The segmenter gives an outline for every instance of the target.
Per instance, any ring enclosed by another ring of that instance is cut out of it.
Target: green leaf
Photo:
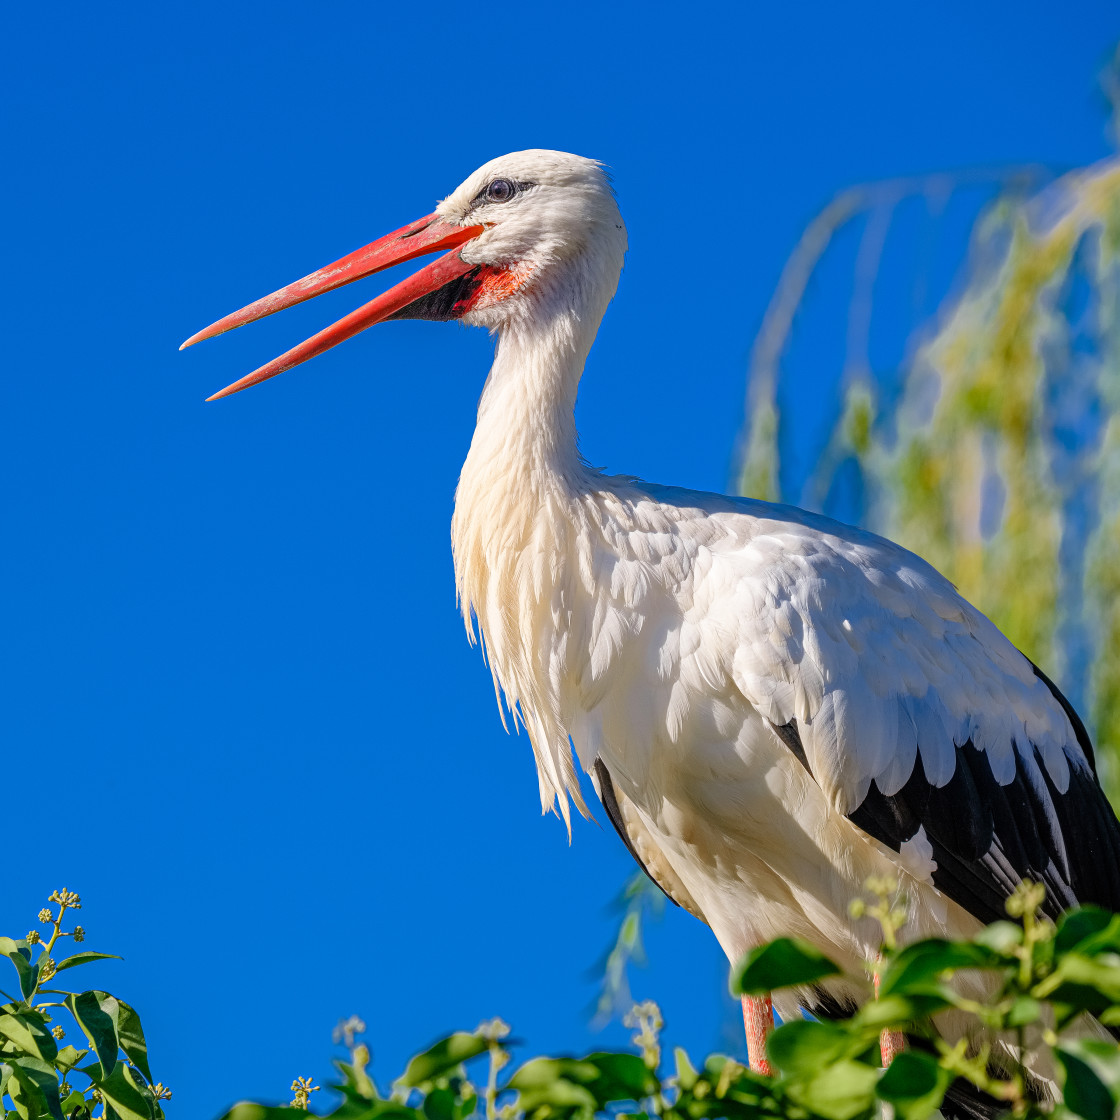
[[[422,1110],[427,1120],[454,1120],[457,1095],[448,1089],[438,1088],[428,1093],[425,1097],[422,1104]]]
[[[70,1117],[77,1109],[84,1107],[91,1111],[90,1107],[90,1102],[86,1101],[83,1093],[77,1090],[72,1090],[68,1096],[61,1103],[61,1110],[66,1117]]]
[[[424,1120],[422,1112],[392,1101],[372,1101],[365,1105],[360,1105],[352,1109],[345,1104],[341,1111],[345,1114],[338,1120]],[[299,1115],[314,1115],[301,1113]]]
[[[5,1061],[12,1069],[12,1076],[8,1086],[8,1091],[21,1115],[27,1120],[31,1120],[48,1114],[56,1120],[62,1120],[57,1074],[53,1067],[40,1059],[27,1055],[5,1056]],[[16,1100],[17,1091],[20,1099]]]
[[[1075,1044],[1056,1048],[1056,1054],[1064,1073],[1063,1092],[1066,1107],[1086,1120],[1113,1120],[1119,1103],[1117,1091],[1120,1086],[1120,1054],[1114,1044],[1098,1043],[1109,1051],[1102,1063],[1100,1055],[1086,1053],[1083,1041],[1080,1047]],[[1080,1054],[1072,1053],[1075,1047],[1080,1050]],[[1113,1067],[1109,1071],[1109,1058]]]
[[[987,947],[959,942],[951,942],[940,939],[927,939],[908,946],[895,956],[881,976],[879,992],[881,998],[894,993],[906,995],[915,992],[942,991],[938,979],[942,973],[963,968],[985,968],[1002,963]]]
[[[68,996],[64,1002],[89,1040],[101,1066],[102,1078],[108,1077],[113,1071],[120,1046],[119,1026],[120,1004],[114,997],[102,991],[93,990]]]
[[[244,1101],[234,1104],[219,1120],[300,1120],[300,1118],[312,1117],[314,1115],[306,1110],[282,1106],[267,1106],[253,1102]]]
[[[579,1065],[591,1065],[596,1069],[598,1077],[588,1084],[601,1103],[631,1099],[636,1101],[658,1090],[659,1083],[642,1058],[635,1054],[595,1052],[582,1059]]]
[[[700,1093],[710,1102],[714,1099],[708,1094],[713,1086],[727,1084],[728,1088],[726,1094],[710,1103],[708,1109],[703,1113],[689,1112],[694,1116],[708,1115],[731,1120],[756,1120],[758,1108],[764,1098],[772,1101],[774,1094],[774,1084],[770,1077],[753,1072],[739,1062],[719,1053],[707,1056],[701,1077],[692,1095],[694,1103]],[[729,1102],[746,1108],[746,1117],[741,1109],[737,1112],[727,1110]],[[733,1066],[730,1072],[727,1068],[729,1063]]]
[[[85,1049],[77,1049],[71,1045],[67,1045],[59,1051],[55,1060],[55,1064],[61,1068],[63,1072],[67,1072],[74,1067],[88,1055],[89,1051]]]
[[[1056,952],[1062,954],[1075,949],[1087,954],[1101,948],[1120,949],[1120,916],[1092,906],[1064,913],[1058,922],[1055,943]]]
[[[898,994],[888,995],[876,1000],[867,1001],[850,1022],[849,1029],[877,1033],[883,1029],[904,1027],[908,1024],[940,1012],[954,1005],[950,994],[947,990],[943,996],[940,992],[933,994],[917,993],[905,996]]]
[[[1113,1098],[1114,1106],[1120,1103],[1120,1050],[1114,1042],[1092,1038],[1064,1040],[1058,1052],[1063,1061],[1066,1055],[1075,1058],[1089,1067]]]
[[[10,1097],[15,1113],[24,1120],[38,1120],[49,1115],[49,1110],[44,1096],[36,1090],[35,1086],[24,1087],[14,1075],[13,1067],[4,1067],[10,1071],[5,1087],[7,1095]]]
[[[763,995],[777,989],[814,983],[826,977],[839,974],[840,968],[812,945],[799,939],[779,938],[750,952],[736,965],[731,978],[731,990],[734,995]]]
[[[877,1091],[879,1098],[891,1104],[899,1120],[924,1120],[940,1108],[946,1091],[953,1080],[953,1074],[939,1065],[935,1058],[926,1054],[907,1051],[897,1055],[878,1082]]]
[[[1007,1014],[1006,1023],[1009,1027],[1017,1027],[1037,1022],[1042,1014],[1042,1006],[1040,1002],[1030,997],[1022,996],[1016,998]]]
[[[396,1085],[405,1088],[428,1089],[438,1079],[449,1075],[462,1063],[487,1052],[490,1042],[473,1033],[457,1032],[441,1040],[423,1053],[412,1058]]]
[[[1088,937],[1099,932],[1110,924],[1113,916],[1110,912],[1092,906],[1088,906],[1063,913],[1058,920],[1055,938],[1055,948],[1058,953],[1063,953],[1075,948]]]
[[[1120,1004],[1120,957],[1110,953],[1103,953],[1094,957],[1086,957],[1077,952],[1069,952],[1062,956],[1052,974],[1032,989],[1033,995],[1040,999],[1048,999],[1057,1004],[1064,1004],[1096,1014],[1105,1010],[1109,1005]]]
[[[41,1014],[34,1012],[29,1013],[8,1013],[0,1015],[0,1034],[22,1050],[48,1063],[53,1063],[58,1053],[58,1048]]]
[[[96,1086],[101,1092],[103,1096],[122,1120],[156,1120],[157,1111],[155,1098],[148,1087],[126,1063],[117,1061],[109,1076],[96,1081]]]
[[[120,955],[83,951],[57,962],[56,967],[56,973],[80,965],[103,959],[122,959]]]
[[[149,1067],[147,1046],[138,1013],[130,1005],[118,999],[119,1012],[118,1023],[120,1047],[128,1058],[140,1071],[149,1082],[154,1081]]]
[[[851,1035],[842,1025],[801,1019],[788,1022],[777,1029],[767,1038],[766,1049],[768,1057],[785,1075],[796,1077],[811,1076],[828,1064],[857,1053],[864,1045],[863,1039]]]
[[[368,1048],[361,1044],[352,1052],[352,1060],[347,1062],[337,1059],[333,1062],[344,1080],[339,1087],[348,1098],[354,1098],[360,1102],[380,1100],[380,1095],[377,1086],[367,1071],[369,1056]]]
[[[0,955],[8,956],[15,967],[19,976],[20,989],[24,1000],[29,999],[34,992],[38,977],[38,964],[31,964],[31,951],[24,939],[17,940],[7,937],[0,937]]]
[[[808,1081],[792,1082],[787,1091],[792,1099],[828,1120],[853,1120],[858,1116],[870,1116],[875,1106],[875,1090],[880,1077],[880,1069],[852,1060],[843,1060],[829,1065]]]
[[[973,941],[980,946],[990,949],[999,954],[1006,957],[1012,957],[1014,949],[1021,945],[1023,936],[1022,928],[1014,923],[1006,921],[997,921],[988,926],[975,935]]]
[[[693,1066],[686,1051],[680,1047],[675,1047],[674,1052],[676,1071],[676,1084],[684,1091],[691,1091],[695,1086],[699,1078],[698,1072]]]
[[[552,1117],[565,1116],[578,1112],[589,1116],[594,1113],[597,1105],[596,1096],[581,1082],[594,1080],[598,1072],[592,1066],[580,1070],[581,1063],[572,1059],[536,1058],[526,1063],[515,1072],[507,1084],[507,1088],[517,1090],[520,1095],[520,1109],[535,1120],[547,1120]]]

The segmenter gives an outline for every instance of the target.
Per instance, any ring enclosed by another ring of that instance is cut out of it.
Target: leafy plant
[[[161,1083],[152,1083],[145,1038],[139,1016],[129,1004],[97,988],[78,992],[45,985],[57,982],[62,973],[115,955],[88,951],[55,957],[68,937],[75,943],[84,942],[85,932],[79,924],[66,932],[62,928],[67,912],[82,909],[79,895],[64,889],[53,892],[48,901],[57,906],[57,913],[47,906],[38,913],[39,924],[50,928],[45,934],[33,929],[22,940],[0,936],[0,953],[13,963],[18,996],[0,989],[7,1002],[0,1007],[0,1120],[12,1111],[23,1120],[38,1120],[49,1116],[56,1120],[87,1120],[95,1114],[105,1120],[164,1120],[161,1102],[172,1095]],[[69,1034],[86,1042],[84,1048],[57,1045]],[[79,1076],[86,1085],[72,1085]]]
[[[906,910],[893,882],[870,882],[873,899],[855,903],[856,912],[877,918],[884,928],[884,951],[862,979],[869,999],[853,1017],[831,1023],[803,1019],[783,1024],[769,1037],[767,1051],[777,1075],[768,1078],[723,1055],[710,1055],[698,1069],[680,1047],[673,1052],[672,1071],[662,1070],[661,1014],[652,1001],[636,1005],[627,1018],[639,1053],[597,1052],[580,1057],[535,1057],[507,1074],[509,1026],[498,1019],[446,1037],[414,1058],[385,1094],[368,1074],[369,1050],[353,1038],[365,1025],[355,1020],[342,1025],[350,1059],[337,1062],[341,1103],[328,1114],[330,1120],[593,1120],[602,1116],[671,1120],[869,1120],[889,1105],[900,1120],[924,1120],[938,1109],[958,1078],[1005,1105],[1009,1115],[1025,1120],[1050,1115],[1112,1120],[1120,1106],[1120,1046],[1087,1030],[1087,1014],[1109,1026],[1120,1027],[1120,916],[1089,908],[1069,913],[1055,926],[1039,914],[1044,888],[1026,883],[1007,903],[1010,917],[961,942],[931,939],[903,946],[899,938]],[[735,994],[755,994],[808,984],[840,973],[840,968],[809,944],[781,938],[749,954],[732,973]],[[299,1078],[290,1107],[239,1102],[222,1120],[288,1120],[308,1113],[311,1080]],[[1040,1099],[1021,1058],[1030,1051],[1034,1067],[1052,1060],[1065,1100]],[[879,1042],[884,1031],[905,1032],[910,1047],[883,1070]],[[932,1023],[946,1012],[957,1014],[963,1034],[959,1043],[945,1042]]]
[[[1120,1027],[1120,916],[1090,907],[1066,913],[1055,926],[1039,914],[1045,894],[1043,886],[1024,882],[1006,903],[1012,921],[996,922],[968,940],[927,939],[901,947],[897,936],[904,919],[893,882],[869,883],[876,893],[875,903],[855,902],[854,914],[878,917],[884,931],[882,959],[868,967],[868,1000],[852,1018],[834,1022],[798,1021],[782,1025],[770,1038],[767,1050],[786,1094],[811,1112],[835,1120],[871,1115],[879,1101],[890,1104],[900,1120],[923,1120],[937,1109],[957,1077],[1006,1106],[1013,1117],[1039,1116],[1055,1111],[1055,1103],[1039,1100],[1023,1057],[1032,1053],[1031,1066],[1053,1069],[1065,1099],[1059,1110],[1094,1120],[1112,1120],[1120,1106],[1120,1046],[1096,1033],[1087,1015],[1110,1027]],[[747,955],[732,974],[733,991],[751,996],[810,982],[841,971],[813,947],[793,939],[780,939]],[[912,1045],[882,1072],[879,1042],[884,1032],[903,1032]],[[954,1012],[960,1040],[951,1044],[935,1029],[933,1019]]]
[[[795,1021],[779,1026],[767,1042],[774,1078],[755,1073],[725,1055],[710,1055],[698,1069],[683,1049],[674,1049],[671,1072],[662,1069],[661,1014],[652,1001],[636,1005],[627,1018],[638,1053],[601,1051],[578,1057],[535,1057],[510,1072],[509,1026],[495,1018],[472,1032],[455,1032],[413,1058],[385,1093],[369,1073],[369,1050],[358,1038],[366,1027],[357,1017],[340,1024],[335,1039],[346,1044],[349,1058],[337,1062],[339,1102],[329,1120],[593,1120],[604,1115],[671,1120],[870,1120],[888,1103],[900,1120],[923,1120],[934,1113],[957,1078],[1005,1104],[1010,1115],[1028,1120],[1046,1115],[1112,1120],[1120,1108],[1120,1046],[1085,1027],[1090,1015],[1107,1027],[1120,1029],[1120,916],[1089,908],[1067,913],[1055,926],[1039,914],[1044,889],[1027,883],[1008,901],[1009,921],[996,923],[964,942],[932,939],[903,946],[899,937],[906,909],[893,882],[870,882],[874,898],[854,904],[857,913],[877,918],[883,927],[884,952],[863,977],[869,999],[855,1016],[835,1022]],[[50,986],[61,973],[113,955],[87,951],[55,956],[66,937],[83,942],[83,927],[62,930],[67,913],[82,908],[77,893],[56,890],[38,917],[48,932],[31,931],[24,939],[0,938],[0,953],[10,958],[18,991],[0,1009],[0,1120],[12,1111],[23,1120],[163,1120],[162,1102],[172,1093],[152,1080],[140,1017],[131,1006],[101,990],[72,991]],[[732,973],[735,994],[756,994],[818,982],[841,971],[815,948],[793,939],[779,939],[749,954]],[[294,1079],[289,1106],[240,1102],[222,1120],[287,1120],[311,1116],[310,1100],[321,1089],[305,1076]],[[1022,1057],[1027,1052],[1035,1069],[1051,1060],[1064,1097],[1059,1103],[1037,1098]],[[905,1032],[910,1047],[883,1070],[879,1042],[885,1031]],[[933,1018],[953,1012],[963,1024],[960,1042],[947,1043],[933,1027]],[[70,1028],[86,1046],[58,1046]]]

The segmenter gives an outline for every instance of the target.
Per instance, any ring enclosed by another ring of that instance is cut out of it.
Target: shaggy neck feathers
[[[543,809],[554,808],[570,827],[568,796],[584,811],[567,732],[560,708],[561,667],[552,658],[557,630],[565,604],[566,559],[578,554],[577,539],[586,530],[583,496],[603,485],[603,478],[584,464],[577,449],[574,408],[579,379],[603,311],[588,316],[569,306],[550,314],[537,306],[537,314],[522,315],[501,327],[496,357],[480,401],[476,429],[457,489],[452,538],[458,596],[472,641],[476,620],[501,702],[502,693],[515,722],[526,726],[536,757]]]

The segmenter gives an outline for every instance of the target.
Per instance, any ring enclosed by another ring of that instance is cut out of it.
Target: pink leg
[[[897,1055],[905,1050],[905,1039],[901,1031],[883,1030],[880,1037],[880,1046],[882,1058],[882,1064],[884,1068],[889,1066]]]
[[[744,994],[742,1001],[750,1070],[769,1076],[774,1072],[765,1055],[765,1046],[766,1038],[773,1028],[773,1015],[771,996],[759,997],[751,997]]]
[[[905,1042],[903,1032],[891,1030],[882,1030],[880,1038],[881,1059],[883,1068],[889,1067],[896,1056],[905,1050]],[[880,984],[880,975],[877,969],[874,975],[875,995],[878,999]]]

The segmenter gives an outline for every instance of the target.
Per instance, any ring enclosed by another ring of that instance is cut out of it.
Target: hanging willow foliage
[[[1120,801],[1120,158],[1061,175],[1040,188],[1037,170],[894,181],[855,188],[838,197],[809,227],[785,268],[752,353],[739,488],[744,495],[794,501],[835,515],[838,479],[857,477],[855,511],[849,484],[843,514],[923,555],[993,619],[1017,646],[1058,680],[1087,718],[1099,748],[1101,777],[1114,801]],[[849,361],[830,439],[799,494],[782,493],[779,448],[784,445],[778,370],[809,280],[837,230],[859,220],[864,226],[850,314],[869,323],[871,291],[882,247],[900,202],[978,183],[994,183],[997,195],[977,217],[965,279],[934,320],[916,331],[900,370],[876,377],[867,361]]]

